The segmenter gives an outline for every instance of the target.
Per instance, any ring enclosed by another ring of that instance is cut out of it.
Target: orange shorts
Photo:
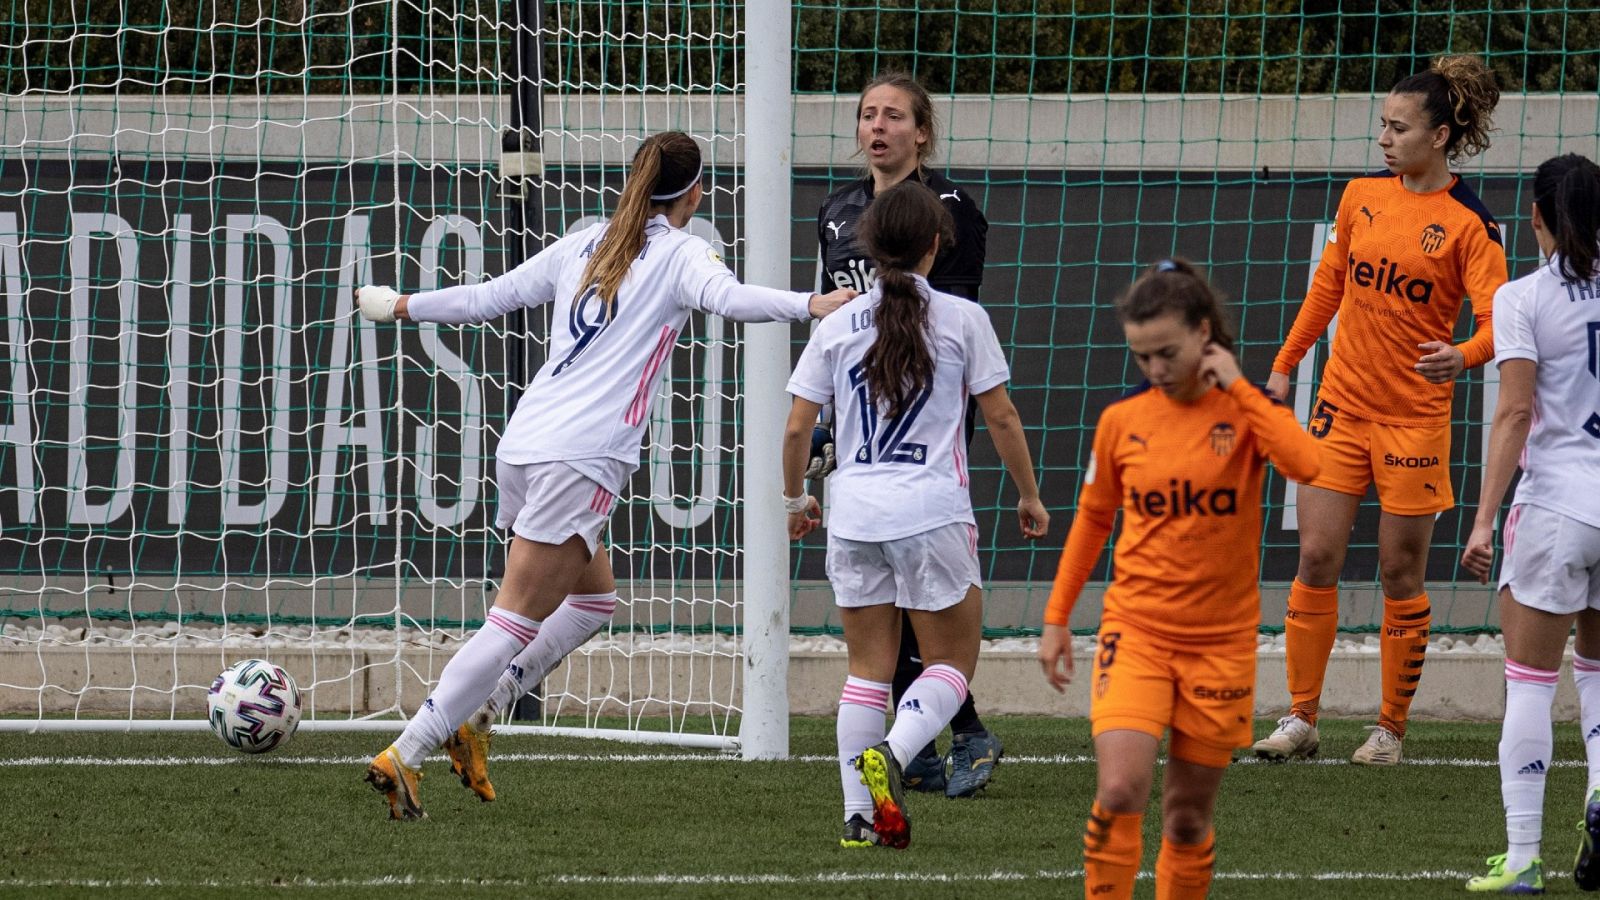
[[[1159,739],[1171,728],[1169,756],[1202,766],[1223,767],[1230,763],[1234,749],[1250,743],[1257,659],[1254,645],[1234,650],[1187,652],[1170,649],[1119,622],[1102,626],[1094,661],[1090,716],[1094,736],[1113,730],[1134,730]]]
[[[1307,430],[1320,444],[1321,473],[1309,485],[1357,497],[1365,494],[1369,484],[1375,484],[1381,510],[1392,514],[1410,516],[1440,513],[1453,507],[1454,503],[1449,467],[1451,436],[1450,425],[1399,426],[1376,423],[1339,410],[1337,406],[1318,399]]]

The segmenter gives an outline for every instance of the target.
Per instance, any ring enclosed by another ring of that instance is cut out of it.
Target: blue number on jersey
[[[932,393],[931,383],[922,390],[900,416],[880,422],[875,402],[870,399],[863,365],[858,364],[849,370],[849,376],[860,410],[863,442],[854,455],[855,462],[872,465],[875,456],[883,462],[922,465],[926,463],[927,449],[925,444],[907,442],[906,438]],[[878,434],[880,424],[884,426],[882,436]]]
[[[611,315],[607,315],[606,305],[598,293],[598,286],[594,285],[585,290],[572,304],[569,313],[569,329],[576,342],[573,348],[551,373],[551,377],[557,376],[576,361],[577,357],[590,347],[611,323],[620,307],[620,293],[611,306]]]

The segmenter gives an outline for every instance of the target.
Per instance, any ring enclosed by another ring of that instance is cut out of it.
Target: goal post
[[[351,4],[338,16],[298,8],[247,21],[200,3],[149,22],[120,7],[84,23],[31,3],[0,17],[7,34],[48,33],[92,58],[108,35],[136,50],[99,66],[41,58],[49,78],[17,82],[0,120],[0,444],[0,695],[0,731],[203,729],[205,688],[228,663],[255,656],[284,665],[306,694],[305,730],[398,729],[487,611],[504,564],[504,534],[494,527],[494,446],[522,386],[544,357],[547,311],[477,327],[372,325],[352,317],[353,289],[370,281],[413,291],[484,279],[614,208],[631,154],[650,132],[686,130],[704,151],[708,194],[689,230],[711,241],[746,279],[787,287],[787,212],[758,249],[748,226],[748,191],[785,195],[788,85],[787,65],[745,84],[749,16],[737,5],[528,3],[498,21],[448,5]],[[507,732],[581,734],[784,756],[788,581],[777,484],[749,490],[778,459],[768,420],[782,397],[789,332],[695,315],[671,352],[638,472],[619,499],[608,538],[621,596],[613,623],[544,680],[540,721]],[[765,172],[746,171],[747,110],[765,115]],[[762,685],[761,723],[744,723],[749,682]],[[760,593],[761,634],[746,638],[747,609]],[[767,541],[752,567],[744,534]]]

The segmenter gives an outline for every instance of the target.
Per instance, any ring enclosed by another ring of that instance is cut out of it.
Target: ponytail
[[[658,205],[652,195],[681,196],[698,181],[701,162],[698,145],[683,132],[663,132],[646,139],[634,156],[616,211],[587,264],[580,280],[578,297],[594,286],[605,305],[608,319],[613,313],[617,293],[631,266],[644,246],[644,230],[654,206]]]
[[[1428,70],[1404,78],[1392,88],[1391,93],[1421,95],[1423,109],[1429,120],[1429,129],[1448,124],[1449,132],[1444,151],[1450,163],[1458,163],[1490,148],[1490,132],[1494,130],[1491,117],[1501,95],[1493,74],[1481,60],[1472,56],[1440,56],[1433,60]]]
[[[1596,267],[1600,236],[1600,166],[1579,154],[1566,154],[1546,161],[1537,168],[1534,183],[1535,203],[1546,226],[1555,240],[1556,250],[1560,254],[1561,275],[1572,280],[1587,280],[1600,275]]]
[[[1198,329],[1202,322],[1209,323],[1212,342],[1232,353],[1234,346],[1234,338],[1222,315],[1222,304],[1216,292],[1193,264],[1182,258],[1163,259],[1136,280],[1116,302],[1117,313],[1123,322],[1141,323],[1168,314],[1177,314],[1190,330]]]
[[[954,229],[948,212],[933,191],[915,181],[905,181],[877,195],[861,218],[857,235],[877,266],[875,286],[881,296],[873,318],[877,335],[861,361],[869,396],[886,418],[897,418],[931,386],[935,361],[928,335],[928,299],[912,272],[941,237],[949,245]]]

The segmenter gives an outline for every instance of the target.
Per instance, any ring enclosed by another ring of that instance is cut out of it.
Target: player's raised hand
[[[395,321],[397,317],[397,307],[403,295],[386,286],[364,285],[357,290],[355,297],[357,307],[362,317],[372,322],[387,323]]]
[[[1439,341],[1428,341],[1416,345],[1423,353],[1414,367],[1428,382],[1436,384],[1447,383],[1454,380],[1465,368],[1464,354],[1452,344]]]
[[[1067,626],[1046,624],[1043,629],[1038,652],[1046,680],[1058,692],[1064,693],[1066,685],[1070,683],[1074,674],[1071,634]]]
[[[1022,499],[1018,505],[1018,512],[1020,527],[1025,537],[1032,539],[1043,537],[1047,532],[1050,518],[1048,512],[1038,497]]]
[[[813,318],[821,319],[835,311],[843,305],[856,297],[859,292],[848,288],[840,288],[826,294],[813,294],[808,305],[809,311]]]
[[[1203,351],[1199,368],[1199,374],[1206,383],[1226,390],[1233,382],[1243,376],[1237,359],[1232,352],[1213,342],[1207,344]]]
[[[1287,401],[1290,387],[1290,379],[1288,374],[1274,371],[1269,375],[1264,390],[1275,400],[1281,403]]]
[[[1466,543],[1461,562],[1462,566],[1478,578],[1480,583],[1488,583],[1494,552],[1494,534],[1492,522],[1487,525],[1475,524]]]

